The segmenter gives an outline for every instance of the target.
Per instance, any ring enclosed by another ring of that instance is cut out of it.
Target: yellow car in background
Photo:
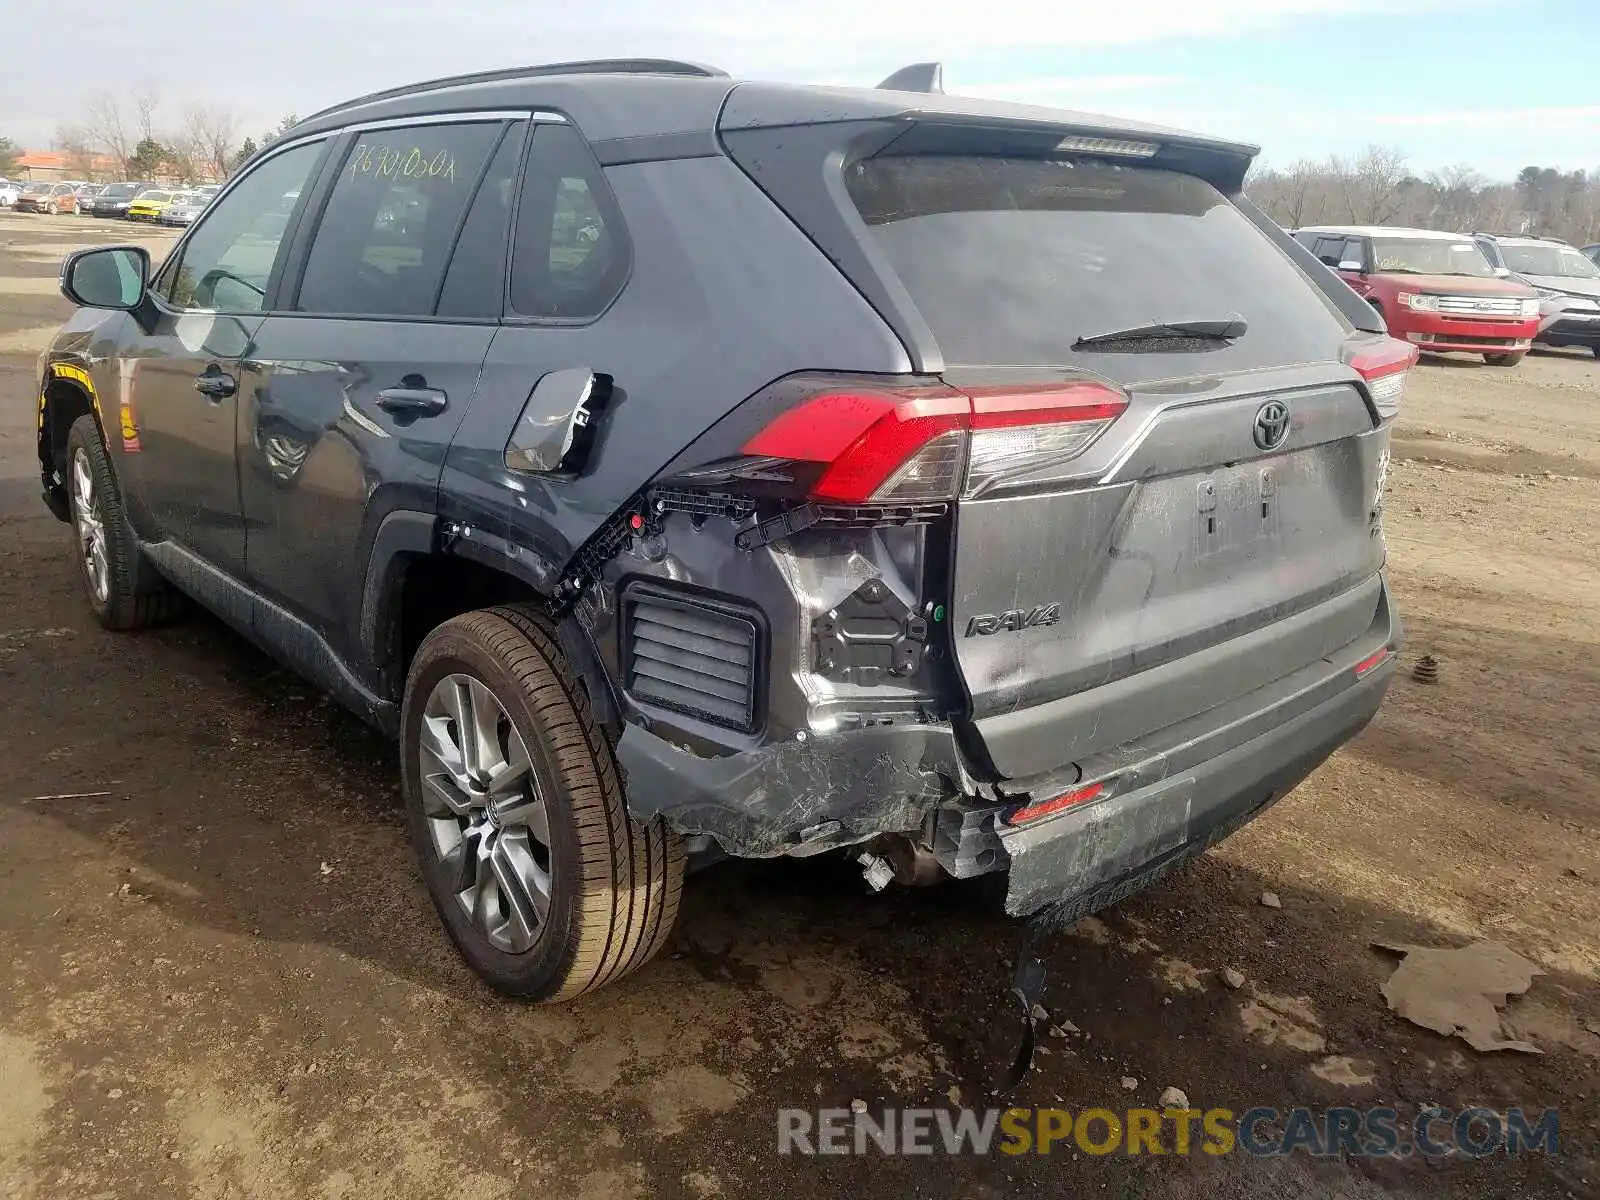
[[[159,223],[167,208],[172,203],[175,192],[165,189],[147,189],[138,195],[128,207],[125,216],[127,220]]]

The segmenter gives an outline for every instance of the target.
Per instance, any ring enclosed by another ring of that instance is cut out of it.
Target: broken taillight
[[[776,418],[742,447],[746,455],[820,464],[822,471],[808,491],[812,500],[838,504],[915,503],[984,495],[1014,483],[1038,484],[1053,481],[1060,467],[1079,456],[1127,406],[1126,395],[1096,381],[959,389],[946,387],[828,390],[811,396]]]

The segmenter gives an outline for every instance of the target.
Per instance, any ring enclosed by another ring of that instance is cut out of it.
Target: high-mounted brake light
[[[1126,396],[1104,385],[1087,381],[970,389],[964,392],[945,387],[825,391],[786,411],[743,446],[744,454],[826,464],[810,493],[812,499],[837,504],[912,503],[983,495],[1016,480],[1030,484],[1051,481],[1051,469],[1079,456],[1127,406]]]
[[[1387,419],[1397,415],[1405,381],[1405,374],[1419,359],[1419,350],[1415,345],[1392,338],[1383,338],[1354,352],[1347,361],[1352,368],[1366,380],[1369,392],[1382,418]]]
[[[1056,149],[1060,151],[1074,151],[1084,153],[1141,158],[1152,158],[1160,149],[1159,144],[1130,140],[1070,135],[1059,140]]]

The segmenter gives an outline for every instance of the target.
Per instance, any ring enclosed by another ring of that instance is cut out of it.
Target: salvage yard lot
[[[1174,1085],[1197,1107],[1369,1105],[1560,1109],[1561,1157],[1446,1162],[1095,1158],[1063,1147],[1047,1159],[778,1159],[777,1108],[985,1104],[982,1085],[1013,1029],[1004,998],[1018,931],[963,888],[864,896],[858,874],[821,862],[723,867],[692,878],[673,948],[640,976],[575,1005],[544,1010],[502,1000],[473,981],[445,941],[407,849],[393,750],[205,615],[141,637],[102,633],[82,600],[65,530],[40,504],[33,438],[34,359],[67,309],[52,282],[62,253],[93,241],[142,240],[159,259],[171,235],[85,219],[0,216],[0,812],[0,1196],[489,1197],[776,1196],[1585,1196],[1600,1185],[1600,546],[1600,363],[1585,355],[1537,354],[1512,371],[1466,362],[1425,362],[1408,386],[1386,503],[1391,570],[1407,632],[1406,665],[1375,724],[1267,815],[1176,876],[1049,943],[1051,1016],[1083,1034],[1051,1039],[1016,1103],[1145,1108]],[[1379,989],[1396,962],[1372,941],[1454,946],[1481,936],[1503,942],[1544,970],[1504,1011],[1503,1030],[1545,1052],[1481,1054],[1388,1013]],[[1420,653],[1439,660],[1436,684],[1408,676]],[[1237,991],[1220,983],[1223,966],[1244,973]]]

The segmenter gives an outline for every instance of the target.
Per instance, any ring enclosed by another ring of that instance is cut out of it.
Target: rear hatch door
[[[1285,252],[1210,184],[1192,174],[1110,157],[1033,157],[921,153],[878,155],[844,166],[845,185],[871,246],[898,281],[938,345],[945,381],[974,395],[1096,381],[1126,398],[1126,408],[1076,454],[1052,455],[1039,427],[973,433],[967,484],[955,516],[950,629],[976,738],[1002,778],[1040,774],[1134,740],[1283,676],[1357,638],[1375,618],[1383,551],[1375,504],[1388,439],[1344,355],[1353,327]]]

